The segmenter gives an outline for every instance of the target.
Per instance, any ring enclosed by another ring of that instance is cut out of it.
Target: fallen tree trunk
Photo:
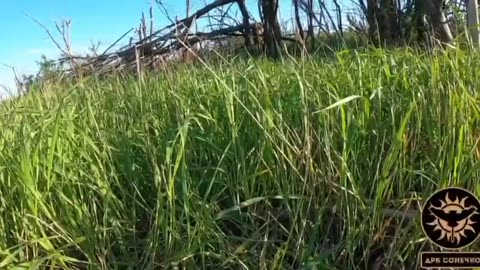
[[[135,46],[126,47],[116,52],[108,54],[103,54],[96,57],[71,57],[82,61],[82,70],[91,70],[91,72],[98,74],[103,74],[133,68],[138,65],[138,61],[145,62],[142,64],[151,65],[157,61],[164,61],[164,59],[176,54],[180,50],[184,48],[188,50],[193,46],[201,42],[210,41],[224,40],[229,37],[237,37],[244,36],[243,30],[245,26],[241,25],[233,26],[220,29],[209,32],[199,32],[187,35],[180,38],[175,35],[169,34],[159,37],[154,41]],[[295,38],[284,36],[280,36],[282,40],[290,41],[296,43],[300,41]],[[260,23],[252,23],[247,27],[254,29],[261,27]],[[69,60],[65,58],[60,61]],[[159,43],[164,44],[159,47]],[[70,73],[74,70],[68,70]]]
[[[145,29],[141,29],[143,34],[138,36],[138,40],[120,48],[116,52],[106,53],[129,32],[125,34],[100,55],[81,57],[69,56],[59,61],[67,61],[73,59],[78,59],[83,73],[94,74],[102,74],[121,71],[136,71],[142,74],[145,67],[154,66],[158,63],[162,64],[169,59],[177,59],[183,56],[178,52],[182,50],[192,52],[192,47],[202,42],[225,40],[230,37],[236,37],[243,36],[248,47],[251,42],[250,34],[252,29],[258,35],[263,35],[263,42],[268,49],[269,56],[277,59],[280,55],[280,48],[282,40],[287,40],[295,42],[300,42],[295,38],[282,36],[278,19],[278,0],[259,0],[262,5],[262,19],[264,23],[250,23],[250,18],[246,7],[245,0],[217,0],[196,11],[192,15],[168,25],[156,31],[151,30],[148,36]],[[203,16],[215,8],[232,3],[237,3],[242,13],[243,20],[239,25],[231,26],[209,32],[197,32],[190,35],[190,30],[197,19]],[[75,70],[66,70],[66,71],[74,74]],[[214,45],[206,44],[215,50]]]

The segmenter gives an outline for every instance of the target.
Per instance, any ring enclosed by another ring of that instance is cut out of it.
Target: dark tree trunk
[[[374,46],[378,46],[380,43],[379,37],[378,20],[377,21],[378,15],[378,5],[377,0],[367,0],[367,20],[369,29],[368,30],[369,39],[371,40],[374,45]]]
[[[375,46],[383,46],[394,45],[402,40],[403,34],[400,23],[402,14],[400,13],[397,0],[368,0],[366,8],[367,10],[367,19],[369,27],[369,37]]]
[[[186,0],[186,17],[189,17],[190,16],[191,2],[190,0]]]
[[[297,29],[299,33],[300,38],[304,41],[304,33],[300,17],[299,5],[299,1],[301,0],[293,0],[294,9],[295,17],[295,18]]]
[[[414,0],[414,12],[413,16],[415,33],[417,38],[417,41],[424,42],[424,41],[431,42],[433,38],[439,41],[443,44],[449,44],[453,43],[453,36],[449,26],[446,18],[442,0]],[[430,25],[433,30],[433,33],[430,32]],[[424,20],[425,17],[428,18],[428,22]]]
[[[400,40],[401,36],[401,31],[399,23],[399,16],[397,4],[397,0],[382,0],[380,6],[379,11],[380,15],[378,19],[379,30],[379,34],[381,41],[384,45],[391,45],[395,43]]]
[[[308,0],[307,5],[308,3],[308,11],[309,9],[308,16],[308,36],[310,39],[311,45],[311,49],[314,51],[316,43],[315,45],[314,27],[313,23],[314,19],[313,17],[314,15],[313,4],[313,0]]]
[[[415,0],[414,5],[413,13],[414,29],[414,33],[416,42],[423,43],[426,39],[427,29],[424,20],[424,15],[426,14],[425,5],[425,0]]]
[[[268,56],[274,59],[280,58],[281,54],[280,47],[281,49],[281,31],[277,16],[278,16],[278,7],[279,5],[278,0],[259,0],[261,1],[263,25],[264,25],[264,41],[267,53]]]
[[[240,12],[241,12],[243,21],[243,32],[245,41],[245,45],[247,48],[251,48],[252,47],[252,43],[250,27],[249,16],[248,10],[245,3],[245,0],[237,0]]]
[[[425,9],[432,25],[434,31],[434,35],[436,39],[438,39],[441,43],[445,44],[449,44],[453,43],[453,37],[448,24],[443,5],[445,1],[437,0],[425,0]]]

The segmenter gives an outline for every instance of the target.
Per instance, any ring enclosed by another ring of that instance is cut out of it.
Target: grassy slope
[[[479,148],[478,144],[480,105],[477,92],[479,58],[457,51],[448,56],[416,55],[408,51],[387,53],[374,51],[365,54],[345,52],[334,61],[317,60],[299,64],[289,59],[285,64],[264,62],[228,64],[211,68],[189,68],[165,75],[149,76],[143,84],[128,78],[55,87],[0,105],[0,248],[1,268],[8,264],[53,265],[97,269],[125,269],[128,265],[146,269],[169,266],[210,268],[289,269],[294,265],[315,265],[320,269],[366,269],[379,253],[388,263],[415,264],[419,250],[428,249],[418,221],[391,228],[381,210],[387,207],[403,209],[414,208],[437,188],[452,185],[467,187],[480,195]],[[324,109],[342,99],[344,103],[329,109]]]

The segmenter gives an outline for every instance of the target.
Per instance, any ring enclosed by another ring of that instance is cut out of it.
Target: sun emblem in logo
[[[474,215],[478,214],[476,206],[469,206],[467,207],[465,203],[468,197],[464,197],[460,200],[456,195],[454,200],[449,199],[449,193],[447,192],[444,200],[439,200],[441,205],[437,207],[432,204],[428,208],[430,215],[434,216],[434,221],[425,224],[433,227],[432,231],[440,231],[440,237],[436,240],[446,240],[451,243],[456,245],[460,244],[462,238],[467,237],[466,232],[470,231],[475,234],[477,233],[473,225],[477,223],[470,218]]]

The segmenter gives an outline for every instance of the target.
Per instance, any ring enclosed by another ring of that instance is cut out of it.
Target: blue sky
[[[48,28],[52,33],[56,34],[55,23],[65,19],[71,19],[71,39],[74,52],[84,52],[89,48],[92,42],[100,42],[104,48],[112,43],[130,28],[138,26],[142,12],[148,13],[150,6],[154,4],[155,24],[159,27],[169,22],[152,0],[20,0],[15,1],[3,1],[0,11],[0,23],[2,27],[0,31],[0,84],[9,87],[14,87],[13,71],[3,64],[14,66],[19,74],[29,74],[36,73],[37,69],[36,62],[43,54],[50,58],[58,56],[59,52],[43,29],[31,19],[34,18]],[[185,13],[184,0],[163,0],[171,16],[184,17]],[[289,18],[291,11],[291,0],[281,0],[281,14],[282,18]],[[258,14],[256,0],[247,0],[250,10],[254,15]],[[192,12],[204,5],[204,0],[192,0]],[[5,95],[1,89],[0,94]],[[213,0],[207,0],[208,4]]]
[[[106,45],[113,42],[130,28],[138,25],[141,12],[147,12],[151,4],[149,0],[31,0],[19,0],[17,1],[4,1],[0,10],[0,24],[2,28],[0,37],[0,83],[9,87],[13,86],[12,70],[1,64],[14,65],[18,73],[33,73],[37,71],[36,61],[43,53],[48,57],[54,57],[58,56],[58,51],[44,30],[29,17],[33,17],[55,33],[55,21],[59,22],[62,18],[71,19],[72,27],[71,39],[74,51],[82,52],[89,48],[92,41],[98,41]],[[178,0],[166,3],[173,13],[180,11],[181,6]],[[160,10],[156,9],[158,24],[161,24]]]

